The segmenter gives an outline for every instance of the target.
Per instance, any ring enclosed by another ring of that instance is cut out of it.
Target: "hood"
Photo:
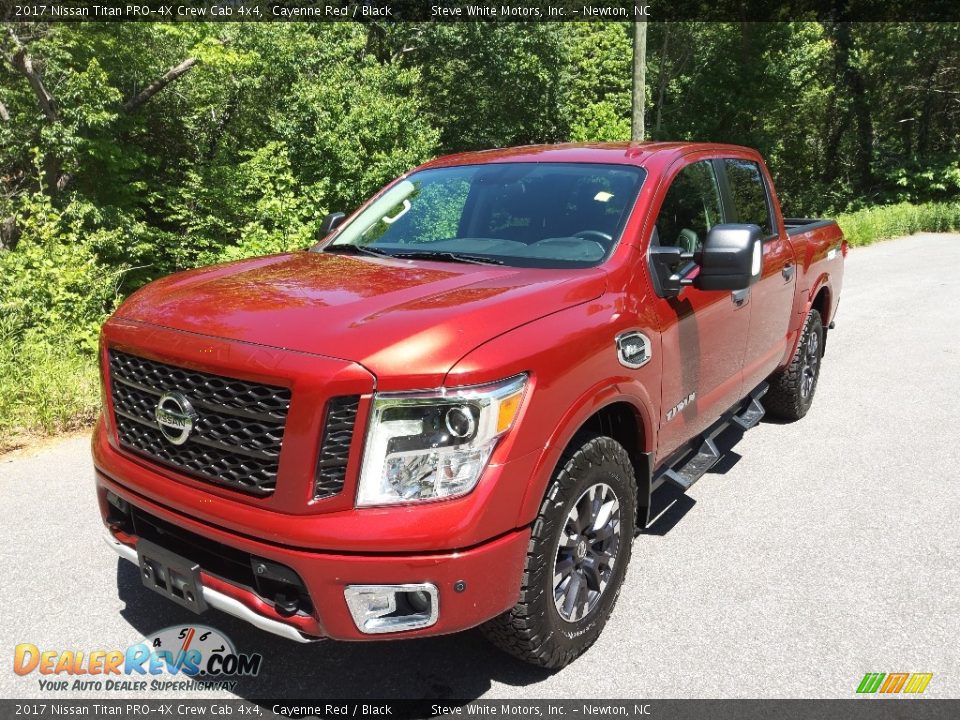
[[[599,269],[555,270],[402,260],[303,252],[258,258],[181,273],[153,282],[130,297],[117,312],[116,317],[190,332],[359,362],[376,375],[381,390],[436,387],[457,360],[485,341],[550,313],[600,297],[605,287],[605,274]]]

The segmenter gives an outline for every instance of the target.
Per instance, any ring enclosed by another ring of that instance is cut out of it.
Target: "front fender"
[[[616,402],[628,403],[634,409],[642,435],[637,444],[646,453],[656,445],[656,421],[659,416],[660,360],[660,334],[649,327],[637,327],[635,316],[615,311],[614,300],[609,295],[550,315],[493,339],[472,351],[453,367],[445,380],[447,386],[473,384],[524,372],[531,374],[530,391],[518,423],[501,447],[513,458],[533,454],[536,460],[529,477],[516,479],[526,483],[522,501],[517,509],[517,527],[529,524],[535,518],[544,493],[563,451],[580,428],[597,411]],[[639,369],[629,369],[619,363],[615,343],[616,335],[629,329],[639,329],[650,338],[652,360]]]
[[[652,420],[651,399],[642,385],[632,383],[631,393],[627,393],[620,384],[594,388],[586,392],[571,406],[567,416],[560,421],[540,455],[534,468],[517,520],[522,524],[530,523],[537,514],[543,497],[565,450],[579,431],[591,417],[605,408],[617,403],[628,403],[635,412],[641,435],[639,439],[641,452],[648,455],[652,454],[656,439],[656,430]],[[650,490],[650,463],[634,457],[638,475],[640,504],[646,503]]]

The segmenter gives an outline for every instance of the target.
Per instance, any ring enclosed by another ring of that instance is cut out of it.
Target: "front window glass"
[[[756,224],[761,228],[764,237],[769,237],[772,233],[771,213],[762,174],[757,163],[739,159],[724,159],[724,164],[731,197],[737,217],[737,222]]]
[[[689,253],[699,252],[712,226],[725,222],[721,210],[720,193],[712,163],[708,161],[698,161],[684,168],[672,181],[656,220],[656,227],[659,243],[663,246],[676,246]]]
[[[557,163],[498,163],[422,170],[391,187],[339,233],[325,251],[342,252],[348,247],[403,257],[437,255],[439,259],[495,262],[510,265],[536,267],[589,267],[607,258],[618,240],[646,173],[640,168],[616,165]]]

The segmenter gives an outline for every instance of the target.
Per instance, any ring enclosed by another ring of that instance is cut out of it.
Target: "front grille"
[[[112,398],[119,439],[122,446],[192,476],[260,496],[274,492],[285,424],[292,393],[286,388],[249,382],[168,365],[111,349],[109,355]],[[155,418],[156,405],[163,394],[177,392],[188,399],[198,416],[191,434],[184,444],[174,445],[162,434]]]
[[[319,499],[339,494],[344,486],[348,459],[359,402],[359,396],[341,396],[332,398],[327,402],[323,434],[315,478],[315,498]]]

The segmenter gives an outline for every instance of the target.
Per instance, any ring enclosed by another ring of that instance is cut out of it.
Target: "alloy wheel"
[[[569,513],[559,539],[553,576],[555,605],[561,618],[568,622],[578,622],[588,615],[597,605],[610,581],[621,544],[621,528],[620,503],[612,488],[604,483],[597,483],[586,490],[574,504]]]
[[[805,343],[803,363],[801,373],[801,396],[806,399],[812,391],[816,379],[818,366],[820,359],[820,339],[818,334],[812,328]]]

